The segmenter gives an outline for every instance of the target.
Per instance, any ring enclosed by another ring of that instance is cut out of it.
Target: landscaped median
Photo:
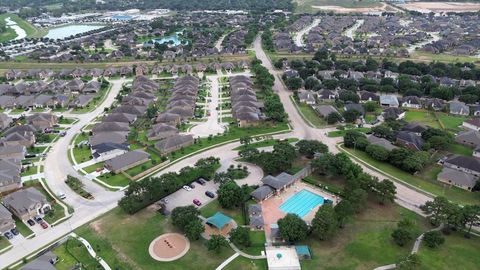
[[[480,201],[480,194],[472,192],[465,191],[456,187],[448,187],[436,181],[435,177],[429,180],[423,179],[415,175],[410,174],[399,169],[389,164],[375,160],[366,153],[362,151],[353,149],[347,148],[340,144],[337,148],[371,169],[379,172],[396,181],[401,182],[422,192],[430,196],[443,196],[455,203],[462,204],[478,204]]]

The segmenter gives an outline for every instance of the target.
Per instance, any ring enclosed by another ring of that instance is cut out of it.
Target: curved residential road
[[[118,200],[123,196],[123,192],[114,192],[108,191],[81,176],[74,170],[67,157],[69,144],[76,134],[80,133],[82,128],[103,112],[105,107],[111,106],[125,81],[123,78],[116,80],[111,80],[112,86],[104,101],[93,111],[85,114],[73,115],[64,114],[64,116],[75,117],[79,119],[67,132],[66,137],[61,137],[54,145],[44,161],[45,180],[51,191],[55,193],[59,191],[64,192],[66,196],[65,203],[71,206],[74,210],[70,218],[60,224],[38,232],[36,236],[30,239],[24,239],[22,242],[14,244],[12,249],[0,255],[0,269],[3,269],[26,256],[40,250],[44,246],[60,238],[117,206]],[[67,173],[80,178],[85,185],[85,189],[92,193],[95,198],[94,200],[88,200],[81,197],[72,191],[64,182]]]
[[[295,36],[294,41],[295,41],[295,45],[299,47],[305,47],[305,44],[303,40],[303,36],[306,34],[307,34],[315,27],[320,23],[320,19],[316,18],[318,19],[314,19],[314,21],[309,25],[303,29],[298,32]]]
[[[290,98],[292,92],[287,90],[285,86],[281,81],[277,70],[275,70],[270,60],[264,51],[261,46],[261,39],[258,35],[254,43],[254,48],[256,56],[271,73],[275,75],[275,82],[273,88],[278,94],[283,104],[285,109],[289,116],[290,123],[293,129],[292,135],[298,138],[315,139],[321,141],[329,147],[329,151],[333,153],[337,153],[341,151],[336,147],[338,139],[327,137],[325,129],[319,129],[308,126],[298,112]],[[396,203],[421,215],[425,214],[419,209],[419,206],[433,199],[429,196],[392,179],[396,187],[397,194]],[[352,159],[355,162],[361,166],[365,172],[381,180],[390,178],[374,170],[373,170],[358,162]]]

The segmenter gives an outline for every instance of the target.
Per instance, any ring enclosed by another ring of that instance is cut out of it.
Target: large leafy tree
[[[250,237],[249,230],[248,228],[239,226],[231,231],[229,235],[230,235],[230,240],[236,245],[242,247],[247,247],[251,246],[251,241]]]
[[[297,142],[296,147],[298,147],[298,149],[299,153],[308,157],[311,158],[313,157],[315,153],[324,153],[328,152],[328,147],[324,144],[323,143],[316,140],[301,140]]]
[[[387,202],[393,202],[395,198],[396,192],[396,187],[393,182],[387,179],[384,179],[384,180],[375,184],[374,191],[376,197],[380,204],[384,204]]]
[[[227,241],[223,236],[219,235],[212,235],[210,239],[206,242],[207,249],[213,251],[214,251],[217,253],[219,253],[222,247],[228,246],[228,242]]]
[[[347,220],[353,216],[355,212],[354,208],[351,202],[346,199],[342,199],[334,208],[335,212],[335,215],[337,219],[337,223],[340,228],[343,228]]]
[[[308,232],[308,227],[306,223],[297,215],[293,214],[288,214],[283,218],[278,220],[277,223],[279,228],[280,234],[283,239],[288,242],[293,243],[304,240],[307,236]]]
[[[239,186],[233,181],[227,181],[226,183],[222,184],[219,188],[217,192],[218,194],[218,199],[219,203],[223,208],[230,209],[237,207],[242,203],[243,197],[243,192],[240,186]]]
[[[338,227],[337,223],[337,219],[335,211],[331,204],[323,204],[319,209],[315,215],[314,219],[312,221],[312,232],[314,236],[321,240],[327,240],[331,238],[335,233]]]
[[[461,222],[467,229],[467,236],[469,236],[471,231],[472,226],[480,226],[480,205],[467,205],[462,208],[461,213]]]

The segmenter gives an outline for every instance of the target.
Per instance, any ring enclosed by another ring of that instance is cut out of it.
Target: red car
[[[40,224],[43,229],[46,229],[50,226],[45,222],[41,222]]]
[[[200,206],[203,204],[197,199],[194,199],[193,202],[195,205]]]

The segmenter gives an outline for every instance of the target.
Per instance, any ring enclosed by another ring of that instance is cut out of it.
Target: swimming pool
[[[316,207],[324,203],[324,198],[321,196],[304,189],[289,198],[283,203],[280,206],[280,210],[286,213],[296,214],[301,217],[303,217],[306,215]]]

